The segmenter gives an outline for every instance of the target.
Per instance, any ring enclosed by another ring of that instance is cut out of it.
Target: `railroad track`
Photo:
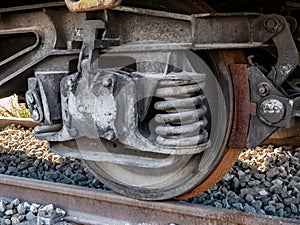
[[[154,225],[158,224],[167,225],[175,224],[180,225],[192,225],[207,224],[222,225],[226,224],[231,225],[253,225],[257,224],[261,225],[282,224],[291,225],[300,224],[299,220],[288,219],[276,217],[253,214],[230,210],[219,209],[211,207],[195,205],[191,204],[174,201],[162,202],[152,202],[140,201],[124,197],[111,192],[49,182],[35,180],[24,178],[0,175],[0,195],[7,198],[18,198],[25,201],[32,202],[36,202],[42,204],[55,203],[55,205],[64,209],[67,211],[67,215],[64,219],[68,222],[72,222],[77,224],[126,225]]]

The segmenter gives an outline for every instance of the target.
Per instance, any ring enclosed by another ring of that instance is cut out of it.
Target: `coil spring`
[[[156,102],[154,106],[156,110],[162,111],[166,114],[157,114],[155,117],[156,122],[162,124],[156,127],[156,132],[158,136],[156,139],[157,143],[164,146],[175,147],[193,147],[208,141],[208,133],[205,129],[208,123],[205,115],[207,111],[207,107],[203,103],[206,98],[202,92],[205,85],[205,74],[200,74],[173,73],[168,75],[165,79],[160,80],[156,93],[157,97],[164,99],[164,101]]]

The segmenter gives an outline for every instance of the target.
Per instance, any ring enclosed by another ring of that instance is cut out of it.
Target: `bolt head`
[[[110,87],[111,86],[113,81],[111,77],[105,77],[102,82],[103,86],[106,87]]]
[[[269,87],[268,84],[263,83],[258,86],[258,90],[257,90],[259,95],[261,96],[265,96],[268,95],[269,91]]]
[[[273,18],[269,18],[265,20],[264,23],[265,28],[270,32],[274,32],[273,33],[277,32],[279,27],[279,23]]]
[[[114,140],[116,136],[114,131],[112,130],[107,131],[104,135],[105,139],[110,140],[110,141]]]
[[[33,120],[39,122],[40,120],[40,115],[37,109],[34,109],[31,114],[33,115],[31,115]]]
[[[26,94],[26,101],[28,105],[34,104],[35,100],[32,92],[28,91]]]

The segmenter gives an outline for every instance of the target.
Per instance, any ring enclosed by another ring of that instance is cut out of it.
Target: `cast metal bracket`
[[[256,115],[252,115],[251,117],[249,130],[247,147],[254,147],[260,144],[273,133],[276,129],[280,127],[289,128],[294,125],[294,119],[297,115],[297,109],[299,109],[300,102],[300,98],[291,99],[280,92],[274,84],[255,66],[251,66],[249,69],[250,78],[251,94],[251,101],[257,103],[257,108]]]

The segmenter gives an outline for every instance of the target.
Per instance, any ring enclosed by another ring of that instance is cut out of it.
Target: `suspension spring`
[[[208,133],[206,129],[208,122],[207,118],[205,116],[207,109],[204,103],[205,99],[205,95],[203,93],[203,89],[205,86],[205,74],[179,72],[181,73],[172,73],[165,76],[159,83],[156,92],[156,96],[163,100],[155,103],[154,108],[161,112],[155,116],[155,120],[160,124],[156,128],[157,137],[156,140],[159,145],[171,147],[195,147],[208,141]]]

